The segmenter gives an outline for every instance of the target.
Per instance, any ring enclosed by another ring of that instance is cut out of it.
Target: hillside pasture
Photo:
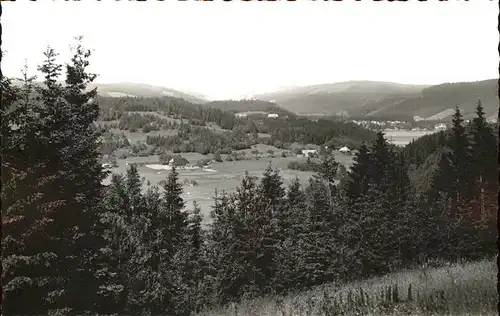
[[[123,133],[128,140],[130,144],[135,144],[138,142],[146,142],[147,136],[174,136],[178,134],[178,131],[173,129],[169,130],[165,130],[151,131],[147,133],[140,131],[133,132],[120,130],[118,129],[111,129],[112,134],[119,134]]]
[[[401,146],[405,146],[411,142],[413,140],[428,134],[434,133],[436,131],[421,131],[399,130],[384,130],[385,137],[389,143],[396,144],[394,145]]]
[[[180,182],[196,180],[197,186],[185,186],[183,197],[188,208],[192,207],[193,200],[199,204],[205,217],[205,221],[209,221],[209,214],[213,203],[213,199],[216,189],[219,193],[223,191],[232,192],[241,184],[241,180],[247,170],[251,176],[261,177],[270,162],[273,168],[279,169],[285,185],[289,185],[295,177],[298,177],[302,184],[306,184],[313,173],[287,169],[288,162],[299,160],[295,155],[288,157],[281,157],[281,150],[271,146],[259,144],[254,146],[250,149],[240,151],[245,153],[247,159],[236,161],[225,161],[226,155],[222,155],[223,162],[213,162],[205,169],[178,169]],[[143,188],[147,189],[147,180],[152,185],[157,185],[168,176],[170,170],[159,170],[154,168],[159,162],[159,157],[155,155],[146,157],[132,157],[117,160],[118,167],[112,169],[112,173],[126,174],[127,166],[133,163],[137,164],[139,173],[145,180]],[[193,166],[197,161],[211,157],[211,155],[202,155],[198,153],[182,153],[181,156],[187,159]],[[349,168],[352,163],[352,156],[344,155],[339,153],[335,155],[337,160]],[[259,150],[258,159],[251,152],[255,149]],[[275,158],[270,157],[267,151],[273,149]],[[103,183],[110,184],[111,175]]]
[[[498,315],[497,306],[498,295],[496,291],[496,265],[494,260],[482,260],[484,261],[441,266],[437,268],[424,267],[416,269],[397,272],[383,276],[346,284],[330,284],[319,286],[308,291],[289,295],[284,297],[272,296],[248,300],[219,309],[206,311],[197,315],[201,316],[251,316],[255,315],[264,316],[285,315],[289,316],[344,315],[411,315],[415,316],[426,315],[467,315],[482,316]]]

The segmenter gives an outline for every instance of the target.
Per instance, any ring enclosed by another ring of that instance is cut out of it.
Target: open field
[[[385,136],[388,141],[389,142],[399,146],[404,146],[411,142],[413,140],[428,134],[435,133],[435,131],[420,131],[400,130],[384,130]]]
[[[251,150],[257,148],[266,157],[268,148],[275,151],[276,158],[265,157],[258,159],[234,161],[214,162],[206,169],[185,170],[181,169],[178,170],[181,183],[185,179],[190,180],[194,180],[199,184],[196,186],[184,186],[184,194],[182,196],[187,203],[187,207],[191,207],[193,201],[197,201],[201,208],[206,220],[209,220],[209,213],[213,204],[213,197],[216,190],[220,192],[224,190],[232,193],[239,184],[246,170],[253,176],[260,177],[270,162],[274,168],[279,169],[283,178],[284,184],[287,185],[297,176],[304,185],[313,174],[312,172],[304,172],[287,169],[287,164],[291,161],[295,161],[299,159],[294,156],[284,158],[280,156],[281,150],[271,146],[261,145],[257,145],[250,149],[245,151],[248,157],[252,157]],[[112,169],[112,173],[119,173],[126,174],[127,164],[135,163],[138,164],[138,170],[141,176],[145,178],[145,188],[148,180],[152,186],[167,178],[169,170],[155,170],[145,165],[151,165],[158,164],[159,160],[158,156],[150,156],[148,157],[130,157],[126,159],[118,159],[118,167]],[[195,153],[182,153],[182,157],[186,158],[192,165],[201,159],[210,157]],[[352,162],[352,156],[347,156],[339,153],[336,155],[337,161],[349,168]],[[103,182],[108,185],[110,177]]]
[[[267,316],[284,315],[288,316],[345,315],[412,315],[416,316],[425,315],[472,315],[476,316],[487,315],[498,315],[497,308],[496,276],[497,270],[494,260],[484,260],[479,262],[459,264],[437,268],[426,268],[397,272],[384,276],[337,286],[331,284],[319,287],[297,294],[291,294],[285,297],[269,297],[250,300],[245,300],[238,304],[199,314],[205,316]]]

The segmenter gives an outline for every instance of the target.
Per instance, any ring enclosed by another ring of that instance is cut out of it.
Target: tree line
[[[235,192],[216,192],[209,226],[204,229],[201,211],[196,204],[187,207],[181,196],[182,188],[177,171],[173,169],[161,187],[149,186],[145,190],[135,165],[131,165],[125,175],[112,175],[111,185],[103,186],[101,181],[108,175],[99,164],[99,132],[93,124],[100,114],[95,90],[86,91],[86,85],[96,77],[86,71],[90,52],[77,43],[71,61],[63,66],[56,62],[57,55],[50,47],[45,53],[45,60],[39,68],[45,79],[43,86],[33,87],[33,80],[24,71],[24,86],[14,88],[7,77],[2,79],[2,224],[2,255],[3,313],[7,315],[188,315],[215,305],[221,305],[247,297],[301,290],[327,282],[341,282],[389,272],[432,260],[475,259],[494,254],[495,230],[494,222],[496,183],[491,171],[496,161],[493,130],[485,122],[480,105],[468,136],[457,108],[453,128],[443,143],[446,150],[433,176],[431,189],[425,192],[416,191],[408,175],[408,158],[386,142],[383,133],[378,133],[374,141],[361,144],[352,169],[340,171],[333,155],[323,155],[315,174],[305,187],[296,179],[286,188],[278,170],[268,167],[260,180],[246,173]],[[66,76],[64,85],[57,80],[64,69]],[[343,175],[339,184],[335,184],[339,173]]]
[[[124,113],[136,111],[147,112],[155,112],[181,119],[185,118],[199,121],[203,125],[209,122],[215,123],[223,129],[232,129],[237,123],[237,119],[233,113],[211,107],[191,103],[183,99],[173,97],[153,98],[142,98],[122,97],[116,98],[99,96],[100,114],[100,118],[106,121],[116,120],[120,120]]]

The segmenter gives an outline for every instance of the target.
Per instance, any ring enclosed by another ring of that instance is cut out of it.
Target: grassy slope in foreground
[[[208,311],[199,314],[206,316],[266,316],[285,315],[289,316],[302,315],[417,315],[497,315],[496,269],[494,260],[484,260],[479,262],[460,264],[437,268],[426,268],[397,272],[387,275],[339,286],[331,285],[320,286],[310,290],[296,294],[291,294],[285,297],[269,297],[245,301],[238,304],[215,310]]]

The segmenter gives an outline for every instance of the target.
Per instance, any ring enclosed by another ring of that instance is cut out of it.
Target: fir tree
[[[172,244],[168,249],[173,252],[175,248],[181,241],[182,236],[187,223],[187,214],[183,211],[185,203],[181,196],[183,192],[182,184],[180,183],[177,171],[173,166],[163,187],[164,191],[163,196],[163,210],[167,226],[165,228],[168,232],[168,236],[162,236],[168,239]]]
[[[447,140],[447,146],[451,149],[450,162],[451,170],[452,174],[450,176],[452,187],[451,197],[455,208],[457,207],[457,204],[465,198],[469,197],[468,192],[470,176],[470,153],[469,142],[466,133],[461,112],[457,105],[453,117],[453,126],[450,134]]]
[[[490,126],[486,121],[482,105],[480,100],[478,100],[476,110],[476,116],[472,121],[471,131],[472,137],[472,143],[471,168],[470,172],[473,172],[474,182],[477,184],[473,193],[474,200],[475,214],[474,214],[476,221],[486,224],[494,218],[493,213],[495,207],[496,194],[498,183],[497,175],[493,172],[497,167],[497,141]]]
[[[254,275],[249,268],[246,242],[242,223],[244,219],[240,215],[236,208],[236,195],[230,196],[224,192],[219,197],[216,193],[214,200],[215,204],[212,213],[213,220],[210,229],[207,243],[208,247],[209,275],[206,280],[208,285],[206,292],[208,301],[211,297],[215,304],[225,304],[230,301],[243,295],[245,288],[248,288],[249,278]],[[243,184],[248,183],[244,180]]]
[[[184,306],[184,310],[189,311],[198,311],[203,305],[204,300],[202,288],[203,284],[204,272],[206,272],[206,259],[204,255],[205,245],[205,238],[202,226],[203,218],[199,206],[194,201],[192,210],[190,210],[188,220],[186,232],[184,236],[184,246],[178,250],[182,258],[181,270],[182,284],[185,288],[184,295],[180,300]]]
[[[131,164],[127,170],[126,183],[127,194],[126,194],[130,204],[130,212],[129,216],[133,216],[143,205],[141,190],[142,190],[142,181],[138,172],[136,164]]]
[[[346,186],[346,193],[349,203],[353,204],[355,200],[363,195],[367,192],[369,184],[371,180],[370,167],[371,169],[371,155],[368,149],[364,143],[362,143],[359,149],[354,158],[354,162],[350,169],[349,174],[348,172],[349,177]]]
[[[260,203],[256,212],[257,217],[254,223],[258,226],[254,227],[260,230],[258,245],[256,245],[256,267],[258,280],[255,281],[262,291],[267,292],[274,288],[277,265],[276,254],[279,248],[280,243],[284,240],[285,236],[284,227],[284,213],[283,200],[285,192],[282,186],[282,179],[277,169],[273,170],[270,163],[261,180],[259,192],[259,197]]]
[[[337,207],[333,204],[328,185],[319,179],[311,178],[306,189],[306,205],[307,215],[304,228],[302,234],[298,236],[300,253],[299,263],[300,275],[299,279],[303,285],[307,287],[329,281],[332,281],[335,276],[335,271],[337,252],[337,243],[336,236],[338,232],[339,214]]]

